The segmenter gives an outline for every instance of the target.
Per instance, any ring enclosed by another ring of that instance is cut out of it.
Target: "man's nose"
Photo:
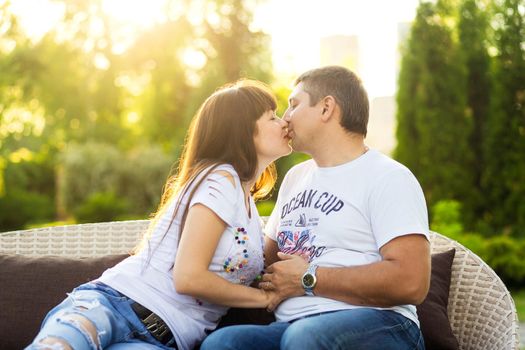
[[[284,114],[282,120],[283,120],[288,123],[289,123],[290,119],[290,114],[288,109],[287,109]]]

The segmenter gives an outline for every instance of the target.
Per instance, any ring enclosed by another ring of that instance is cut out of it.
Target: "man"
[[[284,178],[274,210],[265,228],[267,269],[260,287],[275,292],[275,298],[268,308],[274,309],[277,321],[267,326],[250,325],[227,327],[211,334],[202,345],[203,349],[425,349],[414,305],[423,301],[428,291],[430,280],[430,251],[428,239],[428,220],[425,200],[419,183],[407,168],[375,150],[368,149],[364,142],[367,131],[368,113],[368,97],[358,77],[343,67],[331,66],[307,71],[297,79],[284,118],[289,124],[289,134],[294,150],[310,154],[312,159],[293,167]]]

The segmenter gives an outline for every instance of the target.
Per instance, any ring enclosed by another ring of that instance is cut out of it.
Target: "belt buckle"
[[[147,329],[154,337],[156,339],[162,343],[166,341],[163,339],[170,331],[166,324],[154,313],[152,313],[147,317],[143,321]]]

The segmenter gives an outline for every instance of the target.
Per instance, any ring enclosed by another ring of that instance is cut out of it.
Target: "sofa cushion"
[[[36,335],[47,312],[65,298],[67,293],[77,286],[98,277],[103,271],[124,259],[126,254],[108,256],[97,258],[84,258],[78,259],[52,256],[38,257],[31,257],[16,255],[0,255],[0,309],[4,313],[0,319],[0,349],[20,349],[29,344]],[[436,349],[458,349],[458,344],[453,334],[448,320],[447,309],[451,270],[455,249],[445,252],[432,255],[432,272],[430,290],[424,302],[417,307],[418,314],[427,350]],[[235,324],[267,324],[275,320],[272,314],[263,309],[240,309],[232,308],[222,320],[219,327]]]
[[[103,271],[124,259],[128,254],[113,255],[97,258],[84,258],[78,259],[52,256],[38,257],[30,257],[18,255],[0,255],[0,310],[2,310],[2,317],[0,317],[0,349],[21,349],[28,345],[37,334],[43,319],[49,310],[59,303],[66,297],[66,293],[82,283],[87,282],[100,276]]]
[[[427,296],[423,303],[417,306],[417,312],[426,347],[427,350],[439,349],[443,350],[454,349],[459,349],[459,345],[452,331],[448,317],[447,307],[448,303],[451,274],[451,269],[455,254],[455,248],[445,252],[432,254],[431,261],[432,265],[431,270],[431,277],[430,288]]]

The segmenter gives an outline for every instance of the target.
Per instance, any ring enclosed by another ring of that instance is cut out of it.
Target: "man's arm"
[[[349,303],[355,305],[385,307],[408,304],[420,304],[425,298],[429,288],[430,280],[430,250],[429,243],[425,236],[418,234],[412,234],[395,238],[383,246],[380,250],[383,260],[379,262],[359,266],[335,268],[319,267],[316,274],[317,278],[317,283],[313,291],[316,296],[321,296]],[[301,278],[307,268],[308,263],[298,256],[279,253],[281,260],[268,267],[267,272],[263,277],[262,288],[277,291],[276,303],[271,303],[268,308],[274,309],[280,301],[290,297],[304,295],[304,290],[301,283]]]

